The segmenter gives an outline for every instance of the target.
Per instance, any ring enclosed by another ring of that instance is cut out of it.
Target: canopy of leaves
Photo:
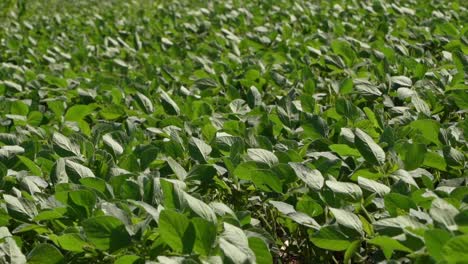
[[[0,0],[0,263],[403,263],[462,263],[468,259],[468,189],[467,184],[468,36],[466,0],[325,1],[289,0],[158,1],[142,0],[123,1]]]

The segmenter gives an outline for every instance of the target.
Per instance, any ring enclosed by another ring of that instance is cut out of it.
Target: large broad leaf
[[[344,58],[348,66],[351,66],[356,58],[356,54],[347,41],[339,40],[333,40],[331,44],[331,46],[334,52]]]
[[[36,215],[37,215],[37,210],[34,204],[30,201],[23,198],[18,198],[11,195],[5,194],[3,196],[4,202],[5,200],[7,210],[9,215],[21,221],[27,221],[31,219]]]
[[[17,156],[21,161],[30,171],[33,175],[41,176],[42,174],[41,168],[33,161],[28,158],[24,156],[19,155]]]
[[[165,111],[169,114],[172,115],[178,115],[180,114],[180,110],[178,106],[166,92],[161,89],[159,89],[159,91],[161,95],[161,101]]]
[[[219,240],[219,244],[222,251],[225,256],[233,263],[237,264],[241,264],[256,263],[255,253],[250,249],[248,239],[242,230],[242,229],[228,223],[224,223],[224,230]]]
[[[349,228],[353,229],[362,234],[363,232],[363,227],[362,223],[359,218],[359,217],[352,213],[345,210],[340,209],[336,208],[329,208],[336,220],[339,224]]]
[[[96,105],[74,105],[68,109],[65,115],[65,120],[70,121],[79,121],[83,120],[83,118],[92,113],[93,113],[96,108]]]
[[[292,167],[298,178],[302,180],[307,186],[313,190],[319,190],[323,187],[324,181],[324,179],[320,171],[311,169],[308,167],[300,163],[295,163],[291,162],[288,164]]]
[[[409,78],[405,76],[392,76],[391,78],[391,82],[393,86],[398,87],[411,87],[412,85],[412,80]]]
[[[184,193],[180,187],[177,182],[171,181],[167,179],[161,179],[160,182],[161,189],[163,194],[164,203],[164,207],[166,208],[177,209],[181,210],[186,206],[186,202],[184,197]]]
[[[446,242],[450,240],[451,236],[452,235],[448,232],[444,230],[440,229],[431,229],[433,230],[428,230],[424,233],[424,237],[426,245],[427,250],[431,257],[435,259],[437,261],[442,261],[444,257],[443,254],[443,247],[446,243]]]
[[[264,163],[270,165],[268,166],[273,166],[279,163],[278,158],[271,152],[267,150],[261,149],[248,149],[247,152],[249,158],[254,161]]]
[[[183,181],[187,176],[187,171],[178,163],[173,159],[170,157],[168,157],[166,161],[179,180]]]
[[[186,193],[184,193],[184,200],[185,198],[187,204],[194,213],[203,218],[215,224],[216,224],[217,220],[216,216],[214,212],[211,207],[202,201]]]
[[[423,100],[416,94],[415,94],[411,96],[411,101],[417,112],[423,113],[426,116],[431,116],[431,112],[429,107],[427,103]]]
[[[87,167],[71,160],[66,160],[65,163],[66,167],[65,165],[66,172],[69,178],[76,182],[78,182],[80,178],[91,177],[95,177],[95,176],[92,170],[91,170]]]
[[[194,218],[191,220],[194,227],[196,235],[196,238],[194,247],[194,251],[198,253],[206,256],[210,256],[212,250],[216,240],[216,236],[217,230],[215,224],[211,222],[201,218]]]
[[[79,234],[75,233],[68,233],[70,234],[65,234],[58,237],[57,238],[58,245],[63,249],[68,251],[77,252],[82,252],[84,251],[84,247],[90,247],[90,246]]]
[[[466,235],[457,236],[452,238],[446,242],[442,249],[444,260],[448,262],[449,263],[465,263],[468,258],[468,235],[464,234]]]
[[[193,137],[190,140],[189,149],[191,157],[196,160],[200,162],[205,162],[207,161],[212,150],[211,146],[206,143],[203,140]]]
[[[435,221],[440,223],[444,225],[447,229],[451,230],[455,230],[457,229],[457,225],[455,221],[455,217],[459,212],[457,208],[456,208],[451,204],[443,199],[438,198],[433,200],[429,212],[431,216]]]
[[[427,227],[423,224],[413,217],[405,215],[403,216],[399,216],[392,218],[385,218],[374,222],[374,226],[377,231],[386,232],[397,233],[401,233],[402,228],[403,229],[409,228],[418,229],[426,229]]]
[[[261,264],[268,264],[273,263],[273,259],[269,249],[268,247],[263,240],[257,237],[249,237],[248,239],[250,249],[251,248],[255,255],[256,263]]]
[[[115,154],[119,155],[123,153],[124,149],[123,148],[116,140],[112,138],[111,134],[105,134],[103,137],[103,142],[113,150]]]
[[[303,225],[316,229],[318,229],[320,226],[314,219],[306,214],[299,212],[296,211],[293,206],[283,202],[277,201],[269,201],[276,209],[294,221],[302,225]]]
[[[336,251],[343,251],[347,249],[351,244],[351,242],[347,236],[343,233],[336,228],[338,227],[330,226],[326,226],[321,228],[318,232],[313,233],[309,236],[312,243],[316,246],[327,250]]]
[[[392,255],[395,250],[406,252],[412,252],[412,250],[401,244],[401,243],[394,239],[386,236],[378,236],[368,241],[368,243],[373,244],[379,246],[382,250],[386,258],[386,259],[390,259]]]
[[[413,170],[418,168],[423,164],[427,150],[426,146],[423,144],[409,144],[406,149],[406,153],[404,161],[405,169],[408,170]]]
[[[379,196],[383,196],[388,193],[389,193],[391,189],[387,186],[383,184],[373,180],[358,176],[358,183],[360,187],[374,193],[378,194]]]
[[[28,254],[27,259],[28,257],[28,263],[35,264],[41,264],[46,263],[57,264],[64,263],[64,258],[60,251],[54,246],[50,244],[39,244]]]
[[[336,102],[335,106],[337,113],[341,115],[346,117],[351,120],[355,120],[360,117],[361,113],[358,107],[354,105],[351,101],[342,98],[338,98]]]
[[[279,177],[266,163],[252,161],[248,161],[240,164],[236,167],[233,173],[237,177],[241,179],[250,180],[260,189],[264,191],[273,191],[278,193],[282,193],[282,185]]]
[[[174,251],[186,253],[190,253],[192,251],[195,241],[195,230],[193,226],[185,215],[171,210],[166,209],[161,212],[159,216],[159,231],[164,242],[168,244]]]
[[[258,171],[270,171],[268,165],[261,163],[253,161],[246,161],[248,162],[241,163],[237,166],[233,172],[233,173],[237,178],[247,180],[252,180],[252,178],[254,178]]]
[[[92,192],[87,190],[75,190],[77,191],[72,191],[68,193],[68,198],[69,206],[76,208],[74,209],[83,215],[81,216],[85,218],[90,217],[95,205],[97,201],[96,195]]]
[[[327,187],[331,189],[334,193],[339,194],[343,196],[348,197],[355,201],[356,201],[362,198],[362,191],[359,186],[353,183],[346,182],[330,181],[326,181],[325,183]]]
[[[381,147],[377,144],[374,141],[370,136],[360,129],[356,129],[355,134],[355,143],[356,147],[364,158],[369,162],[375,165],[384,165],[386,157],[385,153]]]
[[[345,144],[333,144],[328,147],[332,150],[332,151],[343,157],[350,156],[359,157],[362,155],[357,150]]]
[[[57,132],[56,131],[53,135],[52,140],[54,144],[54,148],[59,155],[63,157],[72,156],[80,156],[80,149],[78,145],[71,142],[71,140],[67,137]]]
[[[147,114],[151,114],[154,110],[154,107],[152,102],[148,97],[143,94],[138,92],[136,97],[135,98],[137,102],[140,106]]]
[[[20,146],[15,145],[13,146],[4,146],[0,147],[0,158],[4,158],[8,159],[14,157],[19,154],[21,154],[25,152],[25,150],[24,148]]]
[[[405,215],[411,209],[417,209],[416,205],[410,197],[397,193],[389,193],[384,197],[385,207],[390,215],[392,216],[396,216],[404,213]]]
[[[108,250],[112,252],[125,247],[129,246],[131,242],[130,237],[126,230],[124,225],[121,221],[114,217],[110,216],[97,216],[86,220],[82,223],[83,229],[87,239],[97,248],[101,250]]]
[[[0,260],[5,261],[7,264],[5,256],[8,256],[10,263],[15,264],[22,264],[26,263],[26,258],[21,251],[21,249],[6,227],[0,227],[0,240],[2,241],[0,244]]]
[[[440,125],[437,121],[428,119],[423,119],[421,120],[416,120],[410,123],[410,126],[420,132],[425,139],[436,144],[440,144],[439,138],[438,137]]]

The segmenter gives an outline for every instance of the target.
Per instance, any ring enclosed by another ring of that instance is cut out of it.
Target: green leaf
[[[319,203],[314,199],[306,195],[305,195],[301,197],[300,196],[299,200],[296,205],[297,210],[305,213],[312,217],[314,217],[323,214],[323,209]]]
[[[200,162],[205,162],[207,161],[209,157],[208,157],[212,150],[211,146],[204,142],[204,141],[194,137],[193,136],[190,140],[189,149],[191,157],[196,160]]]
[[[446,169],[447,165],[445,160],[444,157],[443,157],[435,152],[430,152],[428,151],[425,156],[424,159],[423,165],[429,167],[437,169],[442,171],[446,171]]]
[[[173,159],[170,157],[168,157],[166,161],[179,180],[184,181],[187,176],[187,171],[178,163]]]
[[[161,101],[165,111],[169,114],[172,115],[178,115],[180,114],[180,110],[178,106],[172,99],[168,94],[161,89],[159,89],[159,91],[161,95]]]
[[[434,221],[438,222],[442,224],[449,230],[456,230],[457,228],[456,221],[455,223],[455,218],[459,212],[457,208],[450,203],[445,200],[440,198],[435,198],[432,202],[429,212]]]
[[[216,236],[217,230],[215,224],[211,222],[201,218],[194,218],[191,220],[195,230],[196,236],[194,248],[194,251],[202,255],[206,256],[210,256],[214,245],[216,240]]]
[[[398,193],[389,193],[384,197],[385,207],[391,216],[396,216],[402,214],[402,212],[406,212],[405,214],[409,212],[410,209],[417,209],[416,205],[410,197],[405,196]]]
[[[247,152],[249,158],[254,161],[264,163],[269,165],[270,167],[275,165],[279,163],[279,161],[277,157],[271,152],[267,150],[261,149],[248,149]]]
[[[321,228],[318,232],[309,235],[310,241],[316,246],[323,249],[334,251],[343,251],[347,249],[351,244],[347,236],[340,231],[335,228],[337,227],[330,226],[326,226]]]
[[[195,242],[195,230],[193,226],[185,215],[179,213],[171,210],[166,209],[160,212],[159,219],[159,231],[164,242],[170,246],[174,251],[182,253],[191,253]]]
[[[15,241],[15,239],[10,235],[12,234],[5,234],[7,235],[2,234],[0,237],[2,240],[0,251],[3,255],[2,257],[5,255],[9,257],[10,259],[10,263],[15,264],[22,264],[26,263],[26,258],[21,251],[21,249],[18,245],[19,243]],[[4,227],[0,227],[1,228],[6,228]]]
[[[468,258],[468,235],[460,235],[462,236],[457,236],[452,238],[446,242],[442,249],[444,260],[448,262],[449,263],[465,263]]]
[[[56,131],[53,135],[52,140],[54,144],[54,148],[58,154],[62,157],[73,156],[80,156],[80,150],[79,146],[71,142],[70,139],[63,135],[57,132]]]
[[[272,171],[267,164],[262,162],[249,161],[244,163],[239,164],[234,171],[233,174],[240,179],[251,180],[259,189],[270,192],[273,191],[278,193],[282,193],[282,186],[279,176]]]
[[[359,218],[359,217],[352,213],[345,210],[340,209],[336,208],[329,208],[332,213],[334,216],[338,224],[342,225],[349,228],[353,229],[362,234],[363,234],[363,227],[362,223]]]
[[[31,252],[27,255],[28,263],[34,264],[38,264],[49,263],[54,264],[65,263],[65,259],[61,253],[57,248],[52,245],[48,244],[38,244],[36,247],[31,250]]]
[[[208,182],[213,179],[214,176],[216,176],[217,172],[215,168],[211,165],[205,164],[198,164],[200,165],[195,165],[186,176],[187,177],[187,181],[194,180],[198,180],[204,183]]]
[[[41,176],[42,174],[41,168],[31,160],[28,158],[24,156],[19,155],[17,156],[21,161],[30,171],[33,175]]]
[[[426,146],[423,144],[410,144],[406,145],[406,152],[404,161],[405,169],[409,171],[413,170],[418,168],[423,164],[427,150]]]
[[[87,239],[99,249],[102,250],[108,250],[112,252],[130,245],[131,241],[130,237],[126,230],[124,225],[121,221],[114,217],[110,216],[97,216],[86,220],[82,223],[83,229]]]
[[[125,255],[120,257],[115,260],[114,264],[134,264],[141,263],[142,261],[142,260],[139,256],[133,255]]]
[[[67,175],[75,182],[79,181],[79,179],[87,177],[96,177],[92,171],[87,167],[76,162],[74,162],[70,160],[66,160],[65,163],[65,167]]]
[[[124,150],[123,148],[116,140],[112,138],[111,134],[108,133],[103,136],[103,142],[113,150],[116,155],[120,155],[122,154]]]
[[[313,190],[319,190],[323,187],[324,181],[324,179],[320,171],[311,169],[308,167],[300,163],[289,162],[288,164],[289,164],[294,171],[297,177],[303,181],[307,186]]]
[[[351,263],[351,260],[353,256],[359,249],[361,245],[361,241],[359,240],[355,240],[357,241],[352,242],[348,248],[346,249],[344,257],[343,263]]]
[[[337,40],[333,40],[331,44],[331,46],[334,52],[339,55],[343,56],[348,66],[351,66],[356,58],[355,52],[347,41]]]
[[[431,112],[429,107],[427,103],[423,100],[416,94],[415,94],[411,96],[411,101],[415,108],[417,112],[422,113],[426,116],[430,117],[431,116]]]
[[[237,264],[243,264],[252,263],[252,264],[256,262],[255,257],[255,253],[250,249],[248,239],[242,230],[242,229],[228,223],[223,223],[224,229],[219,240],[220,249],[221,249],[225,257],[229,259],[232,263]]]
[[[214,212],[211,207],[202,201],[192,196],[187,193],[184,193],[184,200],[185,198],[187,204],[194,213],[203,218],[215,224],[216,224],[217,220],[216,216]]]
[[[452,147],[446,146],[443,149],[443,151],[444,157],[447,164],[448,165],[455,168],[463,168],[465,164],[465,155],[460,151]]]
[[[92,113],[93,113],[97,106],[93,105],[81,105],[77,104],[67,109],[67,111],[65,115],[65,120],[70,121],[79,121],[83,120],[86,116]]]
[[[437,121],[433,120],[425,119],[421,119],[423,120],[416,120],[410,123],[410,127],[420,132],[424,138],[431,142],[435,143],[436,145],[440,145],[440,142],[438,138],[439,131],[440,125]]]
[[[358,176],[358,183],[360,187],[374,193],[378,194],[379,196],[383,196],[390,192],[391,189],[387,186],[383,184],[373,180]]]
[[[250,249],[251,248],[255,255],[256,263],[261,264],[268,264],[273,263],[273,259],[271,255],[270,251],[268,247],[263,240],[257,237],[249,237],[248,239]]]
[[[382,250],[387,260],[389,260],[395,250],[400,251],[411,253],[413,251],[412,250],[401,244],[401,243],[394,239],[387,236],[379,236],[367,241],[369,242],[367,243],[373,244],[379,246]]]
[[[330,181],[326,181],[325,183],[327,187],[335,193],[338,194],[342,195],[356,201],[360,200],[362,197],[362,191],[359,186],[353,183],[346,182]]]
[[[331,150],[335,152],[339,155],[343,157],[350,156],[356,157],[360,157],[361,156],[360,152],[353,148],[352,148],[345,144],[333,144],[329,146],[330,150]]]
[[[77,191],[72,191],[68,193],[69,197],[69,204],[70,202],[77,206],[81,208],[84,208],[84,213],[85,211],[86,215],[82,216],[86,218],[91,216],[92,212],[97,201],[96,195],[92,192],[85,190],[75,190]]]
[[[75,233],[68,233],[70,234],[65,234],[58,237],[57,238],[58,245],[63,249],[68,251],[77,252],[82,252],[84,251],[84,247],[88,247],[90,246],[79,234]]]
[[[138,92],[136,98],[135,98],[138,103],[144,111],[148,114],[150,114],[154,112],[154,107],[152,102],[148,97],[143,94]]]
[[[391,79],[392,86],[399,87],[411,87],[413,84],[411,79],[405,76],[392,76]]]
[[[10,108],[10,113],[15,115],[19,115],[26,116],[29,112],[29,108],[27,104],[22,101],[17,100],[12,102]]]
[[[0,159],[3,158],[9,159],[14,157],[25,152],[25,149],[20,146],[14,145],[16,146],[4,146],[0,147]]]
[[[348,94],[352,92],[353,90],[353,80],[351,78],[347,78],[342,81],[340,85],[340,94]]]
[[[293,206],[283,202],[277,201],[269,201],[269,203],[273,205],[276,209],[289,218],[298,223],[302,225],[304,225],[311,228],[318,229],[320,226],[314,219],[306,214],[299,212],[296,211]]]
[[[254,161],[246,161],[248,162],[241,163],[236,167],[233,173],[237,178],[247,180],[252,180],[252,177],[255,177],[257,171],[264,170],[268,170],[269,166],[263,163],[259,163]]]
[[[335,105],[336,111],[339,114],[346,117],[351,120],[355,120],[360,117],[360,113],[359,108],[354,105],[351,101],[342,98],[338,98]]]
[[[373,141],[371,137],[363,131],[357,128],[355,132],[355,144],[358,150],[365,159],[370,163],[376,165],[384,165],[386,157],[385,153],[381,147]]]
[[[5,194],[3,194],[3,198],[6,204],[6,207],[10,216],[16,219],[26,221],[33,218],[37,213],[37,210],[32,202],[28,202],[30,201],[23,198],[18,198],[11,195]]]
[[[424,238],[426,245],[427,250],[431,257],[435,259],[437,262],[442,261],[444,257],[443,254],[443,247],[446,243],[452,237],[450,233],[444,230],[440,229],[434,229],[430,230],[426,230],[424,234]]]

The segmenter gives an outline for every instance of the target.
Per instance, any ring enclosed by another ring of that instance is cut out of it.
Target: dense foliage
[[[240,263],[464,263],[468,260],[467,113],[468,11],[464,1],[414,0],[374,1],[342,0],[325,1],[261,0],[175,1],[116,0],[110,1],[0,0],[0,263]]]

